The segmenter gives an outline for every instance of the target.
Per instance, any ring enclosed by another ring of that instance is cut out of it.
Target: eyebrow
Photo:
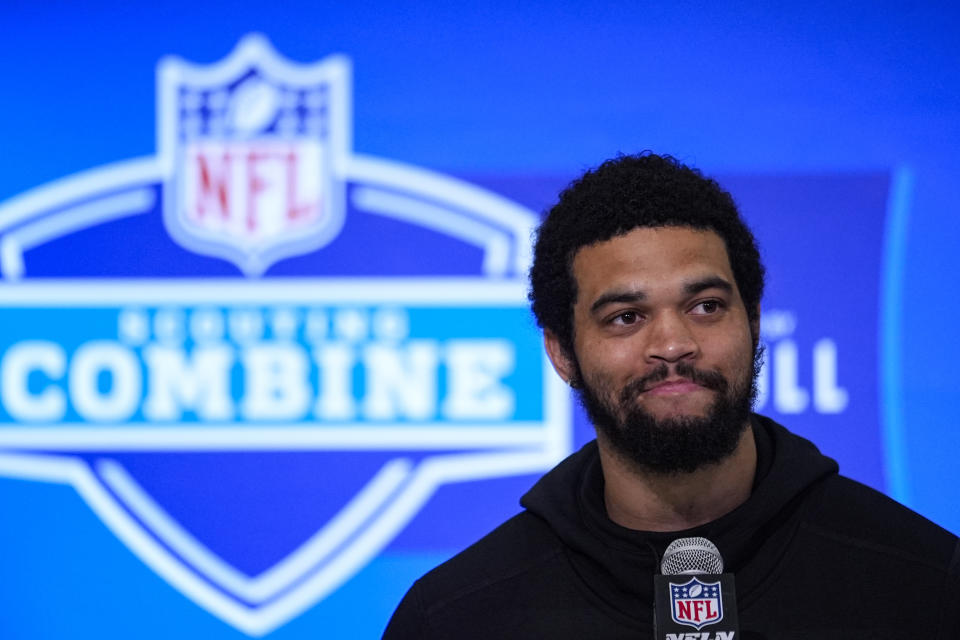
[[[729,293],[733,293],[733,285],[726,280],[718,276],[712,276],[688,283],[684,287],[684,291],[689,295],[694,295],[709,289],[717,288]]]
[[[606,293],[597,298],[591,306],[590,311],[594,312],[606,305],[614,303],[631,303],[644,300],[648,296],[642,291],[636,290],[634,291],[617,291]]]
[[[603,294],[594,301],[590,308],[591,313],[595,312],[606,305],[616,303],[633,303],[642,301],[647,298],[647,294],[639,289],[630,291],[614,291]],[[709,289],[715,288],[720,289],[728,293],[732,293],[734,287],[728,281],[718,276],[712,276],[687,283],[683,288],[685,295],[695,295]]]

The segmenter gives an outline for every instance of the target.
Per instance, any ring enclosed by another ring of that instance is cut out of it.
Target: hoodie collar
[[[652,575],[659,572],[659,558],[668,544],[680,537],[704,536],[718,546],[727,572],[735,572],[739,594],[749,598],[749,591],[764,578],[784,551],[799,518],[799,497],[821,479],[837,472],[837,463],[821,454],[809,441],[794,435],[768,418],[754,416],[751,422],[757,447],[757,470],[752,493],[746,502],[719,519],[691,529],[673,532],[650,532],[627,529],[610,520],[606,512],[603,495],[604,483],[596,441],[589,443],[543,477],[520,501],[523,506],[546,521],[565,544],[571,563],[586,587],[608,606],[631,618],[649,620],[652,597]]]

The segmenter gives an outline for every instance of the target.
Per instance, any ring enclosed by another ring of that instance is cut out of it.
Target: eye
[[[713,315],[722,311],[724,307],[723,301],[715,300],[707,300],[699,303],[691,309],[691,313],[695,315]]]
[[[637,323],[640,319],[640,315],[634,311],[624,311],[612,317],[610,321],[614,324],[623,325],[631,325]]]

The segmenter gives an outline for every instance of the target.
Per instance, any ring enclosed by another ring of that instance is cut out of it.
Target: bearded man
[[[522,638],[653,638],[654,578],[667,545],[677,538],[703,536],[716,544],[729,572],[733,572],[742,638],[960,638],[960,547],[957,537],[870,488],[839,475],[836,463],[774,421],[751,413],[760,358],[759,327],[764,271],[753,235],[740,216],[730,195],[712,180],[670,158],[648,153],[616,158],[585,174],[564,191],[538,231],[531,277],[531,300],[553,368],[575,389],[597,431],[597,439],[547,473],[521,500],[524,511],[414,584],[393,616],[384,638]]]

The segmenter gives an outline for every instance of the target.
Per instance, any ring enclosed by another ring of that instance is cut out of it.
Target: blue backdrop
[[[0,9],[0,58],[6,61],[0,92],[0,222],[2,265],[0,356],[6,364],[0,416],[0,548],[4,550],[0,632],[10,638],[237,637],[336,638],[377,637],[411,580],[507,518],[548,461],[592,437],[589,425],[551,386],[536,352],[537,337],[523,308],[523,243],[531,223],[572,177],[612,155],[652,148],[699,167],[729,188],[757,232],[770,275],[762,334],[768,350],[759,409],[813,439],[848,475],[881,489],[952,531],[960,530],[955,490],[960,439],[952,409],[960,400],[951,367],[960,355],[952,321],[958,312],[960,207],[960,11],[947,3],[799,3],[790,7],[575,3],[421,3],[403,8],[387,3],[171,3],[11,3]],[[345,165],[330,155],[329,193],[342,188],[345,223],[335,239],[270,264],[262,277],[232,260],[174,240],[163,212],[172,201],[168,167],[152,164],[162,136],[157,64],[170,54],[201,66],[225,59],[249,33],[262,33],[279,55],[305,65],[341,53],[353,68],[340,105],[335,82],[320,89],[323,150],[342,144]],[[212,417],[217,370],[239,420],[288,429],[280,440],[237,432],[143,444],[144,404],[110,404],[122,370],[151,379],[148,345],[171,346],[162,327],[182,327],[177,349],[196,355],[210,336],[241,353],[240,323],[263,322],[262,341],[287,340],[297,347],[281,352],[302,365],[311,407],[292,417],[260,419],[241,402],[251,380],[240,366],[220,370],[210,354],[202,396],[181,423],[228,426]],[[374,430],[355,438],[309,426],[348,424],[319,391],[344,352],[359,424]],[[307,542],[365,487],[383,499],[323,556]],[[92,211],[83,206],[124,196],[121,215],[52,230],[13,224]],[[404,375],[366,373],[398,362],[436,393],[433,404],[414,407],[397,398]],[[254,581],[299,548],[319,554],[272,590]],[[113,175],[58,192],[54,180],[120,162]],[[54,430],[62,425],[109,430],[64,441]],[[51,389],[65,398],[63,413],[30,401]],[[151,279],[107,294],[104,279]],[[469,400],[480,396],[503,411],[482,416]],[[161,278],[181,278],[182,289],[165,290]],[[403,278],[392,290],[368,279]],[[17,361],[33,368],[18,379]],[[463,382],[461,368],[483,383]],[[367,277],[362,287],[342,278]]]

